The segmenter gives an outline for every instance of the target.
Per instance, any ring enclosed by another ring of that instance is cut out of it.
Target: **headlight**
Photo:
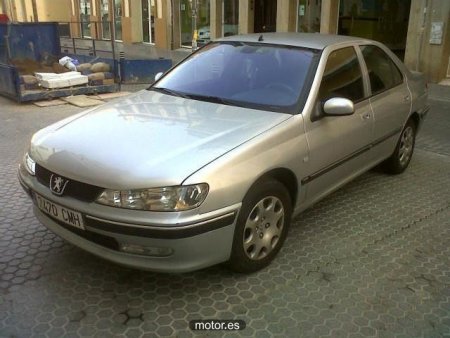
[[[198,207],[205,199],[209,190],[209,186],[205,183],[192,185],[158,188],[131,190],[106,190],[97,198],[96,202],[101,204],[123,208],[154,211],[182,211],[192,209]]]
[[[35,166],[36,164],[34,160],[29,156],[28,152],[27,152],[24,157],[24,158],[23,162],[26,169],[29,174],[34,176],[35,174]]]

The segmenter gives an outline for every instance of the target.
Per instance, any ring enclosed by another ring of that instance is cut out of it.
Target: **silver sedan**
[[[207,44],[162,76],[148,89],[60,121],[36,133],[19,169],[19,180],[32,199],[36,216],[48,228],[69,242],[93,254],[120,264],[155,271],[178,272],[190,271],[225,262],[233,271],[248,272],[255,271],[268,265],[282,247],[292,217],[357,176],[379,164],[389,173],[399,174],[407,168],[412,156],[416,134],[428,109],[426,86],[422,75],[408,71],[399,59],[382,44],[365,39],[319,34],[265,33],[230,37]]]

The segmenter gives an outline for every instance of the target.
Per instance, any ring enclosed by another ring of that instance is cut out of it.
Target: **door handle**
[[[410,96],[408,95],[407,94],[404,98],[404,101],[407,102],[410,100]]]
[[[365,120],[370,119],[371,116],[369,112],[367,112],[362,115],[362,119]]]

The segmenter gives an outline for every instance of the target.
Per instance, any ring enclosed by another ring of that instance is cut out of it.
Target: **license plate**
[[[81,213],[77,212],[54,203],[35,193],[36,201],[37,205],[40,210],[54,218],[66,224],[70,225],[79,229],[85,230],[83,219]]]

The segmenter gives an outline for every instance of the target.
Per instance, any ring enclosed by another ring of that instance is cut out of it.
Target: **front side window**
[[[209,44],[192,55],[155,84],[152,89],[195,99],[273,111],[295,113],[299,111],[297,104],[302,94],[309,90],[306,84],[308,75],[318,52],[309,49],[279,46],[255,43],[233,42],[217,42]]]
[[[397,86],[403,82],[403,78],[401,73],[390,57],[379,47],[371,45],[367,45],[365,46],[361,46],[361,50],[368,70],[372,94],[376,94]]]
[[[355,102],[362,100],[365,97],[362,74],[359,62],[354,47],[347,47],[331,52],[328,57],[321,84],[319,92],[319,100],[323,101],[329,98],[336,97],[341,97],[349,99]]]

